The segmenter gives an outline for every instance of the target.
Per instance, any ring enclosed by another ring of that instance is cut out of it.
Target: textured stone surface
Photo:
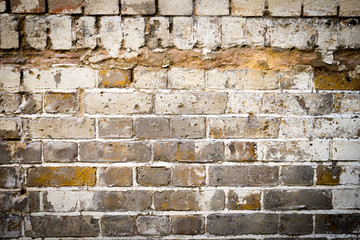
[[[155,0],[121,0],[121,13],[125,15],[151,15],[155,13]]]
[[[131,216],[105,216],[101,218],[101,229],[104,236],[110,236],[108,237],[115,236],[125,236],[132,235],[135,233],[134,220]]]

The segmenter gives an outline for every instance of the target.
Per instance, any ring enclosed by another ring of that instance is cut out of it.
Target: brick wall
[[[355,0],[119,0],[0,0],[0,238],[19,239],[201,239],[359,239],[360,229],[360,2]]]

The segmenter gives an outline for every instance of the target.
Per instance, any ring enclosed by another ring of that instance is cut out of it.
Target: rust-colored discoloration
[[[30,6],[34,6],[28,3],[28,0],[11,0],[10,2],[11,12],[16,13],[45,13],[45,0],[37,0],[37,4],[33,8],[29,8],[29,4]]]
[[[335,71],[330,71],[326,69],[320,69],[322,68],[318,69],[315,69],[315,88],[319,90],[360,90],[360,75],[353,71],[345,71],[341,72]]]
[[[339,166],[318,166],[316,171],[317,173],[317,179],[316,184],[319,185],[338,185],[340,180],[340,176],[343,171],[343,169]]]
[[[243,196],[239,196],[236,192],[231,190],[229,193],[228,200],[228,208],[231,210],[256,210],[260,209],[260,197],[261,199],[260,193],[249,193]]]
[[[231,161],[252,161],[256,160],[257,156],[257,147],[255,142],[237,142],[233,141],[227,145],[227,147],[230,151],[230,152],[228,160]]]
[[[131,72],[130,70],[112,69],[103,69],[99,70],[99,80],[100,80],[99,84],[99,88],[122,88],[129,87],[131,83]]]
[[[82,1],[83,0],[49,0],[48,3],[49,13],[55,14],[68,13],[81,13]]]
[[[33,167],[28,170],[28,186],[35,187],[51,187],[74,186],[94,186],[96,182],[96,168],[86,167]]]

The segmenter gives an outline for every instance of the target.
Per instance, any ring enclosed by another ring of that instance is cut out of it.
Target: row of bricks
[[[256,187],[283,186],[303,186],[322,185],[357,185],[360,181],[359,177],[360,167],[352,165],[344,165],[332,166],[318,165],[315,171],[313,166],[286,165],[282,166],[246,165],[239,166],[235,165],[210,165],[208,170],[203,166],[180,165],[172,168],[166,167],[153,167],[147,166],[137,167],[133,169],[130,167],[99,167],[98,169],[89,167],[32,167],[25,169],[18,167],[0,167],[1,178],[0,187],[5,189],[18,188],[24,185],[31,187],[53,187],[76,186],[124,187],[138,186],[149,187],[161,187],[165,186],[184,187],[198,187],[205,186],[208,180],[208,186]],[[316,180],[314,180],[314,171],[316,174]],[[137,172],[133,177],[133,170]],[[132,178],[136,176],[136,183]]]
[[[152,94],[137,92],[86,92],[85,95],[81,92],[79,94],[75,92],[50,92],[33,94],[28,92],[12,93],[0,93],[0,113],[6,116],[16,116],[22,114],[65,114],[74,115],[84,110],[88,114],[101,114],[110,115],[133,114],[164,114],[171,115],[186,114],[190,115],[199,114],[276,114],[284,116],[320,116],[332,114],[354,114],[360,112],[360,94],[345,94],[323,93],[303,93],[235,92],[213,92],[203,93],[195,92],[174,91],[170,93],[162,93]],[[200,126],[191,126],[198,128],[201,136],[204,136],[205,125],[204,120],[200,120]],[[132,136],[131,124],[127,123],[125,128],[131,128],[123,135],[128,137]],[[200,106],[203,104],[208,104],[208,106]],[[168,121],[163,123],[168,126]],[[182,122],[176,122],[175,125]],[[195,137],[199,134],[195,133]]]
[[[8,66],[0,66],[0,90],[11,92],[22,90],[22,91],[61,90],[65,89],[74,90],[78,88],[86,89],[91,88],[116,88],[153,90],[166,89],[184,90],[182,89],[199,90],[207,89],[211,91],[222,90],[295,90],[310,91],[314,89],[321,90],[360,90],[360,66],[357,65],[353,71],[347,71],[335,72],[319,69],[313,70],[312,66],[302,65],[297,65],[293,69],[287,70],[273,70],[241,69],[237,68],[229,69],[225,69],[217,68],[208,70],[204,69],[194,69],[173,67],[168,69],[137,67],[133,69],[120,69],[114,68],[110,69],[106,68],[95,69],[83,67],[55,67],[50,69],[32,68],[23,68]]]
[[[56,50],[66,50],[102,47],[116,54],[120,48],[136,50],[146,45],[151,49],[176,47],[180,49],[190,49],[197,47],[215,50],[219,47],[229,48],[229,47],[246,45],[259,47],[268,46],[287,49],[295,48],[302,49],[312,49],[316,48],[333,51],[340,47],[345,48],[359,48],[360,26],[357,19],[335,20],[330,23],[325,19],[261,19],[234,17],[215,18],[211,17],[199,17],[195,19],[188,17],[176,17],[171,19],[164,17],[153,17],[146,20],[140,17],[134,18],[124,18],[117,16],[99,18],[99,30],[96,26],[96,17],[82,17],[74,19],[70,16],[26,16],[23,22],[24,41],[21,46],[32,49],[43,50],[47,47]],[[5,49],[20,48],[19,35],[19,19],[16,15],[0,14],[1,38],[0,48]],[[48,44],[48,36],[51,41],[51,45]]]
[[[249,117],[210,117],[206,120],[208,127],[204,127],[204,118],[194,118],[184,117],[174,118],[170,126],[170,119],[162,117],[158,118],[140,118],[135,121],[134,127],[132,127],[132,121],[127,119],[112,119],[105,123],[101,123],[103,127],[102,132],[101,138],[127,138],[131,136],[137,139],[201,138],[205,136],[204,132],[208,131],[205,137],[215,139],[247,139],[274,139],[279,137],[283,139],[292,138],[305,138],[309,137],[313,139],[345,138],[356,139],[359,137],[359,118],[340,118],[342,117],[308,119],[298,118],[260,117],[249,115]],[[97,132],[95,119],[91,118],[73,118],[44,117],[42,118],[29,119],[13,118],[0,118],[0,135],[2,139],[15,140],[22,138],[30,139],[91,139],[96,138]],[[173,124],[174,120],[177,124]]]
[[[30,237],[98,237],[101,231],[101,237],[128,236],[136,235],[151,236],[184,235],[200,235],[206,233],[219,236],[228,235],[242,235],[247,234],[260,235],[264,234],[273,235],[277,234],[288,235],[313,234],[313,232],[317,234],[356,234],[360,223],[360,214],[283,214],[255,213],[257,214],[211,214],[206,217],[206,222],[204,217],[200,215],[159,216],[147,215],[140,216],[118,215],[106,215],[96,219],[92,216],[54,216],[50,215],[38,216],[29,216],[11,215],[5,214],[0,217],[1,224],[0,230],[4,231],[4,237],[18,237],[22,236],[21,225],[25,222],[25,236]],[[326,236],[319,238],[306,238],[317,240],[327,240]],[[263,239],[268,240],[274,240],[279,238],[271,238],[270,236]],[[280,239],[294,239],[284,237]],[[206,238],[210,235],[206,235],[202,238]]]
[[[235,0],[231,1],[227,0],[184,0],[180,1],[162,0],[157,1],[157,8],[155,0],[67,0],[63,1],[55,0],[47,0],[47,10],[45,0],[32,0],[30,4],[27,0],[9,0],[10,10],[13,13],[43,13],[48,12],[54,14],[79,14],[83,13],[82,6],[84,9],[84,14],[89,15],[114,15],[118,14],[127,15],[154,15],[158,11],[160,15],[223,15],[227,15],[242,16],[263,16],[266,10],[272,16],[286,17],[293,16],[338,16],[344,17],[353,16],[360,16],[360,5],[358,1],[354,0],[322,0],[318,1],[304,0]],[[6,11],[6,0],[0,0],[0,12]]]

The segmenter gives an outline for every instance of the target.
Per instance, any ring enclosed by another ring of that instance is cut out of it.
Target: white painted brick
[[[54,50],[70,50],[72,46],[72,20],[71,16],[51,16],[47,19],[49,19],[50,25],[50,32],[49,36],[51,40],[52,48]]]
[[[262,94],[260,93],[229,93],[229,98],[227,106],[227,112],[230,113],[260,113],[261,109]]]
[[[0,117],[0,138],[4,139],[8,138],[11,139],[15,139],[20,138],[20,128],[21,124],[18,118],[6,118],[2,117],[1,119]]]
[[[195,14],[198,15],[208,16],[223,15],[229,15],[229,1],[227,0],[195,0]]]
[[[332,156],[333,160],[350,160],[348,161],[356,160],[360,160],[360,141],[337,140],[336,140],[334,140],[332,145],[333,149]]]
[[[245,28],[246,44],[250,46],[256,46],[263,47],[265,43],[265,31],[267,24],[268,21],[266,19],[262,19],[250,18],[251,19],[246,19]]]
[[[123,34],[122,33],[121,21],[121,17],[117,16],[112,16],[114,17],[101,17],[100,20],[100,24],[99,37],[101,41],[101,46],[106,49],[110,52],[115,54],[116,56],[121,46]]]
[[[167,84],[167,70],[163,69],[159,69],[140,67],[136,67],[134,70],[134,81],[133,85],[135,88],[154,89],[162,88],[166,88]]]
[[[188,89],[201,88],[205,88],[205,71],[202,69],[192,69],[176,68],[172,68],[169,72],[169,88],[176,89]]]
[[[155,0],[121,0],[121,13],[124,15],[150,15],[155,14],[156,11]]]
[[[3,0],[1,1],[0,2],[0,12],[5,12],[6,10],[6,2],[7,1]]]
[[[59,88],[94,88],[96,85],[96,74],[94,70],[89,68],[80,68],[75,67],[71,68],[67,68],[61,69],[61,74],[60,78],[61,82],[57,84]]]
[[[44,205],[45,211],[64,212],[72,212],[78,210],[77,208],[79,203],[79,192],[71,191],[49,191],[44,193]]]
[[[87,15],[105,15],[118,14],[119,12],[119,0],[84,0],[83,7],[84,5],[84,13]]]
[[[265,0],[232,0],[231,2],[232,6],[231,11],[232,9],[232,15],[237,16],[263,16],[265,9]]]
[[[360,130],[360,119],[354,118],[355,119],[337,117],[339,118],[318,118],[314,119],[313,131],[309,133],[309,137],[320,138],[359,138],[358,134]]]
[[[168,18],[160,17],[152,17],[154,18],[150,18],[149,25],[148,40],[147,45],[150,49],[161,48],[166,48],[170,46],[170,37],[169,28],[170,26]]]
[[[73,35],[75,42],[75,46],[78,48],[88,48],[93,49],[96,47],[97,41],[97,31],[95,25],[96,20],[95,17],[91,17],[85,16],[78,19],[77,19],[74,25],[75,25],[73,29]]]
[[[159,13],[162,15],[178,15],[176,16],[183,15],[192,15],[193,9],[193,1],[191,0],[183,0],[179,1],[167,0],[158,0],[159,9]]]
[[[20,70],[17,68],[9,66],[1,66],[0,69],[0,91],[6,90],[5,91],[19,90],[20,84]]]
[[[224,89],[226,88],[235,89],[239,90],[244,89],[244,84],[246,72],[246,70],[240,70],[236,69],[232,70],[224,70],[216,68],[214,69],[208,70],[207,75],[207,87],[211,89]]]
[[[217,48],[220,45],[221,41],[219,26],[219,19],[217,18],[199,17],[196,22],[196,38],[198,42],[198,46],[203,48],[207,48],[213,50]]]
[[[173,20],[173,39],[175,46],[179,49],[185,50],[192,49],[195,43],[194,36],[194,22],[193,18],[189,17],[174,17]]]
[[[126,18],[123,23],[124,42],[124,46],[125,48],[129,48],[133,50],[137,50],[143,46],[144,46],[145,42],[145,32],[144,34],[145,28],[145,22],[144,18]]]
[[[278,72],[273,70],[266,71],[256,70],[250,70],[250,69],[246,71],[246,73],[244,81],[244,89],[255,90],[264,90],[277,89],[278,87]]]
[[[359,20],[345,20],[341,22],[341,23],[339,31],[339,46],[345,48],[360,48],[360,27]],[[351,24],[351,21],[355,21],[358,23],[355,25]]]
[[[307,65],[297,65],[299,66],[295,66],[293,70],[280,71],[279,74],[280,84],[282,89],[288,89],[307,90],[311,90],[312,88],[313,76],[314,75],[312,67]]]
[[[225,17],[221,19],[221,30],[222,46],[225,47],[231,47],[239,45],[240,46],[245,44],[246,43],[245,34],[245,19],[241,18],[240,18]]]
[[[296,0],[268,0],[268,9],[271,15],[273,16],[288,17],[292,16],[297,17],[295,16],[300,16],[301,12],[302,1]]]
[[[342,113],[360,113],[360,95],[356,94],[340,94],[335,97],[335,108],[337,112]]]
[[[315,0],[317,1],[309,0],[303,0],[303,12],[304,16],[336,16],[337,12],[338,0]]]
[[[86,92],[84,100],[84,104],[85,112],[91,114],[122,114],[145,113],[151,113],[153,105],[153,95],[139,92],[129,93],[105,92],[100,93],[98,92]]]
[[[325,140],[315,140],[313,141],[276,141],[266,141],[258,143],[258,156],[259,160],[270,161],[327,161],[329,158],[329,141]]]
[[[335,190],[333,191],[334,205],[334,209],[359,209],[360,207],[360,189],[346,189],[342,190]]]
[[[336,22],[328,22],[330,21],[320,19],[320,20],[315,21],[313,25],[315,30],[317,34],[316,41],[316,45],[317,45],[319,49],[326,50],[335,50],[338,48],[339,44],[339,29],[340,25]]]
[[[47,35],[48,24],[46,18],[42,17],[38,17],[26,16],[25,19],[25,35],[26,43],[32,48],[39,50],[43,50],[46,48],[47,44],[47,40],[48,34]]]
[[[360,183],[360,167],[358,166],[346,166],[342,165],[341,167],[343,171],[342,172],[340,176],[340,181],[338,182],[342,185],[359,185]]]
[[[340,16],[346,17],[350,17],[352,16],[357,17],[355,16],[360,16],[360,2],[357,0],[339,0],[340,10]]]
[[[9,14],[3,14],[1,15],[0,16],[0,48],[3,49],[7,49],[18,48],[19,46],[18,19],[17,17],[8,15]]]
[[[279,138],[302,138],[306,137],[306,131],[311,131],[312,124],[312,120],[307,118],[297,118],[283,117],[281,120],[280,128],[279,133]]]

